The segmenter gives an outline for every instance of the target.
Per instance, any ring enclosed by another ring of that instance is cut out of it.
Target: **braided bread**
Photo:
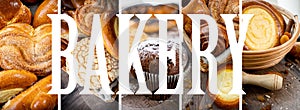
[[[26,70],[34,73],[39,76],[45,76],[51,73],[51,57],[52,53],[51,48],[51,28],[52,28],[51,24],[47,24],[43,25],[40,26],[35,29],[31,26],[29,24],[21,23],[16,23],[7,26],[0,31],[0,67],[6,70],[15,69]]]

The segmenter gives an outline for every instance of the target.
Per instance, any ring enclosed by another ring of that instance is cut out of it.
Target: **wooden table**
[[[248,110],[253,110],[266,109],[270,107],[271,109],[278,110],[299,110],[300,108],[300,67],[300,61],[296,60],[289,56],[286,56],[280,63],[274,66],[267,69],[252,71],[246,71],[247,73],[264,74],[264,73],[273,71],[274,72],[280,72],[284,77],[284,82],[283,87],[281,90],[275,91],[271,91],[261,87],[250,85],[243,85],[243,90],[247,93],[243,97],[244,102],[243,109]],[[203,95],[205,96],[194,96],[191,101],[186,107],[192,110],[196,109],[195,107],[203,109],[212,109],[217,110],[219,109],[207,95]],[[263,97],[264,101],[263,102],[260,98],[259,100],[258,97]],[[207,75],[203,75],[203,77],[207,77]],[[206,85],[201,85],[204,86]]]
[[[242,98],[245,100],[244,109],[252,110],[256,110],[270,107],[276,110],[300,110],[300,68],[300,61],[296,60],[289,56],[286,56],[280,63],[270,68],[262,70],[252,71],[245,71],[251,73],[261,74],[272,71],[280,72],[284,76],[284,80],[283,89],[276,91],[271,91],[260,87],[249,85],[243,85],[243,89],[247,94]],[[82,109],[89,110],[96,109],[107,110],[118,109],[118,96],[116,101],[111,103],[106,103],[101,100],[93,95],[78,95],[82,88],[78,86],[71,94],[62,96],[62,109]],[[174,110],[178,109],[179,105],[179,99],[178,95],[174,95],[170,98],[164,101],[159,101],[151,100],[145,96],[139,96],[134,95],[130,96],[123,96],[122,100],[123,104],[122,107],[126,110],[130,110],[145,109],[150,110],[167,109]],[[203,109],[219,109],[207,95],[200,96],[193,96],[187,105],[182,108],[195,109],[195,107]],[[259,95],[260,96],[264,97],[265,101],[258,100]],[[202,78],[206,79],[207,75],[208,74],[202,74]],[[62,77],[67,77],[67,75],[63,73]],[[206,83],[202,83],[202,87],[205,87]],[[63,80],[64,86],[68,83]],[[206,82],[206,80],[201,81]]]

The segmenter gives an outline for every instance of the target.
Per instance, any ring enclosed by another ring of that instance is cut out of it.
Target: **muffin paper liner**
[[[144,72],[145,77],[146,81],[146,84],[149,90],[153,93],[157,91],[159,87],[159,74],[154,73]],[[179,74],[175,74],[177,75],[167,75],[167,85],[168,89],[172,89],[176,88],[177,83],[179,78]],[[155,100],[164,100],[168,99],[171,95],[165,94],[154,94],[156,95],[152,94],[154,95],[149,95],[149,98]]]

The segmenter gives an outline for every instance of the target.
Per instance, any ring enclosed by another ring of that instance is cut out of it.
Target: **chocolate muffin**
[[[159,41],[157,40],[149,40],[144,42],[143,42],[138,46],[138,50],[141,62],[142,67],[145,73],[146,72],[158,74],[159,72]],[[167,55],[167,74],[170,75],[174,75],[179,73],[179,58],[178,53],[179,49],[178,48],[178,44],[175,43],[171,41],[170,40],[167,44],[167,49],[168,53],[173,50],[175,52],[170,54],[175,54],[175,59],[168,56],[173,56],[171,55]]]
[[[159,62],[160,64],[159,57],[159,40],[157,39],[148,39],[148,40],[141,42],[137,47],[141,63],[142,68],[145,76],[146,82],[148,89],[154,93],[158,90],[159,86]],[[179,78],[179,44],[171,40],[165,43],[167,43],[167,66],[164,67],[167,67],[167,85],[168,89],[175,89]],[[182,65],[183,69],[186,65],[188,60],[186,53],[186,51],[183,47],[182,56]],[[153,95],[149,98],[157,100],[163,100],[169,97],[167,96],[169,95]],[[131,69],[131,74],[135,76],[137,74],[142,74],[140,73],[136,73],[133,67]]]

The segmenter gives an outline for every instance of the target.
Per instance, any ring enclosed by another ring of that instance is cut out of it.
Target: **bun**
[[[52,53],[51,49],[52,41],[51,42],[52,35],[51,30],[52,32],[52,25],[50,24],[45,24],[40,26],[35,29],[31,26],[28,24],[20,23],[16,23],[7,26],[0,31],[0,67],[6,70],[16,69],[21,70],[26,70],[34,73],[38,76],[45,76],[50,74],[51,72],[51,61]]]
[[[57,5],[58,0],[45,0],[37,9],[34,15],[33,23],[33,27],[37,27],[43,24],[47,24],[51,23],[51,19],[46,15],[49,14],[56,14],[58,13],[58,9]]]
[[[32,73],[27,71],[21,70],[9,70],[5,71],[1,71],[0,74],[0,103],[3,103],[7,101],[14,96],[25,89],[33,84],[37,81],[37,77]]]
[[[42,79],[32,86],[20,94],[16,96],[16,97],[9,101],[4,105],[2,109],[7,110],[49,110],[53,110],[57,103],[57,95],[46,94],[50,91],[52,82],[52,75],[50,75]]]
[[[129,7],[128,7],[122,10],[122,13],[125,14],[177,14],[179,13],[178,9],[178,5],[174,4],[162,4],[154,6],[149,4],[138,4],[140,5],[136,5]],[[144,32],[147,33],[151,33],[158,32],[159,30],[158,19],[156,19],[153,15],[146,23],[145,27],[144,28]],[[132,23],[132,27],[133,26],[137,28],[139,20],[135,17],[134,16],[132,20],[131,18]],[[176,22],[172,20],[170,21],[168,21],[168,29],[172,28],[176,26]]]
[[[29,8],[22,4],[23,3],[19,0],[1,0],[0,5],[0,17],[1,15],[0,22],[0,29],[1,29],[7,25],[14,23],[18,23],[17,22],[21,23],[25,23],[30,24],[31,22],[31,13],[29,9]]]

